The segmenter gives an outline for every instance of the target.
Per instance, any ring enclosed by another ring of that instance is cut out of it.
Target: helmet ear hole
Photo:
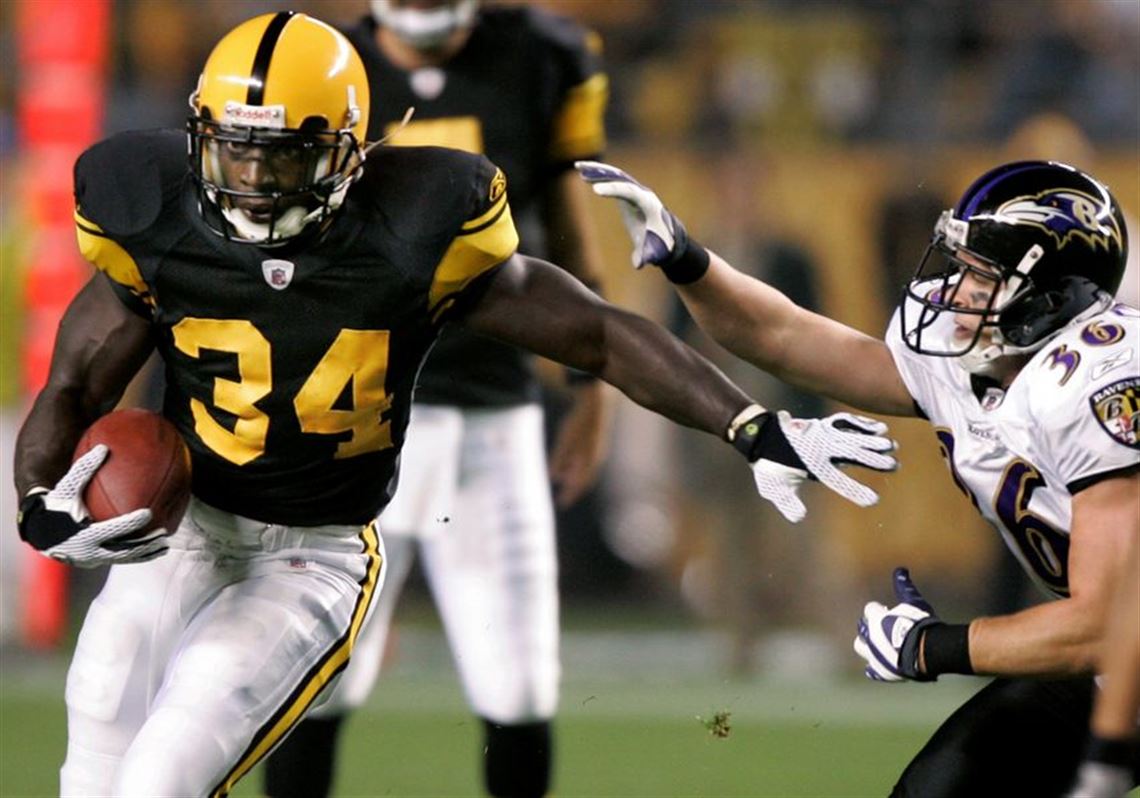
[[[322,115],[312,115],[305,118],[301,123],[298,128],[301,133],[308,134],[317,134],[330,130],[330,125],[328,119]]]

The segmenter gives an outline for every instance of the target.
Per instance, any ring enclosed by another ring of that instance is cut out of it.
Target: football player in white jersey
[[[795,305],[777,290],[741,273],[694,241],[653,192],[613,166],[581,162],[577,168],[598,194],[618,198],[634,244],[634,265],[659,265],[703,329],[732,352],[788,382],[872,412],[925,417],[933,426],[955,482],[994,527],[1035,581],[1058,599],[1009,615],[956,624],[942,622],[901,567],[894,572],[895,606],[867,603],[854,641],[870,679],[932,681],[944,672],[998,676],[949,718],[905,770],[893,796],[1062,795],[1071,783],[1084,746],[1099,660],[1114,593],[1140,525],[1140,311],[1115,302],[1128,251],[1121,209],[1105,185],[1075,168],[1048,161],[1009,163],[985,173],[937,222],[930,245],[884,338],[879,340]]]

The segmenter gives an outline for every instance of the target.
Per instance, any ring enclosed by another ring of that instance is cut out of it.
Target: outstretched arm
[[[885,343],[826,317],[801,308],[776,289],[742,273],[688,237],[683,225],[668,211],[652,191],[621,170],[604,164],[580,161],[578,171],[598,194],[618,199],[625,223],[634,243],[633,262],[639,268],[647,263],[661,266],[701,328],[729,351],[796,387],[830,397],[865,410],[896,415],[914,415],[914,406]]]
[[[701,328],[726,349],[782,380],[801,389],[830,397],[866,411],[903,416],[914,415],[914,405],[885,343],[827,317],[798,306],[777,289],[738,271],[710,250],[708,270],[701,279],[675,288]]]
[[[516,255],[499,270],[478,302],[462,320],[468,327],[598,377],[616,386],[634,401],[681,424],[723,436],[733,418],[753,401],[702,356],[650,321],[605,302],[559,268],[538,259]]]
[[[559,507],[570,507],[596,483],[607,452],[614,393],[603,381],[571,371],[567,378],[571,404],[556,430],[549,458],[550,477],[555,486],[555,498]],[[541,210],[549,253],[552,260],[601,296],[605,295],[602,279],[602,260],[597,236],[589,216],[590,191],[571,168],[548,181],[542,196]]]
[[[801,520],[806,510],[796,494],[799,483],[809,475],[863,507],[878,501],[874,492],[843,474],[837,465],[851,463],[879,470],[894,470],[893,442],[885,437],[885,424],[841,413],[823,420],[797,420],[782,412],[773,415],[757,405],[703,357],[652,322],[608,304],[552,264],[515,254],[490,277],[481,295],[462,319],[470,328],[592,374],[616,386],[636,402],[679,423],[709,432],[730,441],[752,464],[758,491],[791,520]]]

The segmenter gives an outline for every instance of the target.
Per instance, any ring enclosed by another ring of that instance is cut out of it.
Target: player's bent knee
[[[496,798],[538,798],[545,795],[549,789],[553,757],[552,729],[549,721],[509,725],[500,724],[484,719],[485,735],[484,773],[486,791]]]
[[[134,722],[141,725],[145,712],[140,708],[137,713],[124,712],[123,705],[133,681],[139,674],[135,666],[142,650],[142,634],[135,625],[125,622],[115,609],[97,601],[91,606],[79,637],[66,682],[65,699],[70,715],[86,717],[93,724],[120,725],[133,714],[138,714]],[[106,729],[100,729],[93,747],[104,748]],[[132,727],[127,738],[134,732]]]

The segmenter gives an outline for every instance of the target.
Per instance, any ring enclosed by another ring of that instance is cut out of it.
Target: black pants
[[[904,771],[891,795],[897,798],[975,798],[979,796],[1063,796],[1071,786],[1087,740],[1094,689],[1092,677],[1056,680],[997,679],[975,695],[947,719]],[[1133,766],[1140,774],[1140,762]]]

